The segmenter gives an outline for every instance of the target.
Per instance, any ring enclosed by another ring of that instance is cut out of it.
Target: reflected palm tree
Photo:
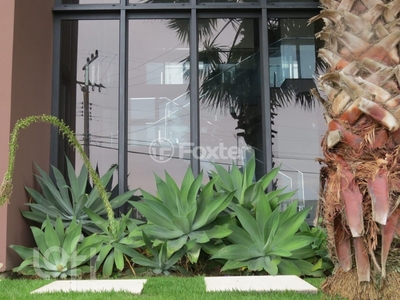
[[[256,158],[260,160],[262,156],[262,127],[261,90],[262,86],[260,72],[259,20],[254,19],[233,18],[235,19],[199,19],[198,23],[199,41],[199,63],[200,85],[199,97],[202,104],[215,110],[219,110],[223,113],[229,113],[237,122],[236,130],[242,130],[237,135],[243,137],[244,141],[255,150]],[[304,109],[312,109],[315,103],[309,92],[308,88],[299,90],[299,86],[290,83],[280,87],[272,86],[270,90],[271,120],[275,117],[278,109],[295,103]],[[189,21],[180,19],[170,19],[167,24],[168,28],[174,30],[181,41],[187,43],[189,39]],[[280,39],[280,19],[272,18],[267,21],[270,44]],[[227,36],[231,41],[229,45],[217,43],[221,40],[227,41]],[[188,79],[190,71],[187,69],[185,73],[186,79]],[[182,62],[189,65],[189,57]],[[315,84],[310,80],[312,84],[311,88]]]

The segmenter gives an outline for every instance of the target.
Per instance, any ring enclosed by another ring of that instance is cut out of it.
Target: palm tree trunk
[[[318,90],[311,91],[324,105],[328,130],[322,141],[324,156],[320,161],[324,165],[321,171],[320,215],[328,232],[330,254],[336,265],[335,274],[324,283],[324,291],[331,294],[336,294],[353,299],[398,299],[397,291],[400,281],[400,262],[395,234],[400,232],[399,218],[400,212],[399,202],[400,192],[400,166],[398,162],[400,147],[400,89],[399,85],[400,75],[399,59],[400,23],[398,16],[400,9],[400,0],[340,0],[319,0],[323,6],[321,13],[309,21],[323,19],[326,27],[316,36],[325,41],[325,46],[319,51],[319,55],[326,64],[326,70],[318,78]]]

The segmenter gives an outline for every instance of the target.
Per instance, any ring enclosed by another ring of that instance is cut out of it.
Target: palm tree
[[[336,263],[336,273],[324,283],[324,291],[331,294],[338,294],[351,299],[398,299],[397,291],[400,280],[397,242],[393,242],[395,234],[400,234],[399,220],[400,170],[398,159],[400,148],[400,105],[399,82],[400,76],[398,46],[400,39],[400,24],[399,19],[400,1],[362,0],[321,0],[324,10],[310,21],[323,19],[326,25],[318,35],[326,44],[318,53],[327,64],[327,68],[318,78],[318,89],[312,92],[324,105],[328,130],[322,143],[325,158],[320,161],[325,165],[321,170],[320,213],[328,233],[331,256]]]

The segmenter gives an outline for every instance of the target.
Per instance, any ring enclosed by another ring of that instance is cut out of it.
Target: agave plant
[[[189,259],[192,263],[196,263],[200,254],[201,247],[213,239],[219,239],[228,236],[231,231],[225,226],[231,219],[230,215],[223,216],[219,216],[222,211],[226,209],[233,197],[233,192],[229,193],[215,193],[213,188],[217,178],[215,178],[209,182],[201,189],[203,176],[201,172],[195,179],[190,168],[188,168],[183,180],[180,188],[166,171],[165,174],[165,181],[156,175],[157,196],[152,195],[142,190],[143,202],[130,202],[149,222],[145,225],[143,229],[150,239],[154,239],[155,245],[159,242],[166,242],[168,255],[177,251],[184,247],[188,242],[195,241],[195,244],[187,252]]]
[[[211,171],[211,178],[217,178],[215,185],[216,191],[227,192],[233,192],[234,196],[232,201],[229,206],[230,210],[234,211],[235,204],[238,204],[247,208],[252,209],[259,199],[263,197],[267,188],[279,172],[279,167],[272,170],[257,181],[255,183],[255,158],[254,154],[242,170],[234,163],[229,171],[220,165],[215,164],[215,171]],[[285,190],[283,188],[268,194],[267,196],[272,201],[271,204],[275,206],[281,202],[290,199],[296,192],[281,193]]]
[[[310,21],[323,19],[326,25],[317,36],[325,41],[325,47],[319,51],[319,55],[326,63],[327,69],[318,79],[319,92],[314,89],[313,94],[324,104],[328,130],[322,144],[325,157],[322,161],[325,165],[321,171],[321,210],[330,242],[331,255],[337,263],[337,278],[332,280],[325,286],[327,291],[341,294],[345,297],[375,299],[379,297],[386,299],[397,296],[389,291],[397,289],[400,274],[393,271],[391,276],[387,276],[387,266],[395,270],[399,266],[397,260],[388,263],[389,255],[395,231],[400,229],[398,221],[400,214],[399,199],[400,189],[400,168],[398,162],[398,154],[400,150],[399,60],[400,24],[399,19],[400,1],[367,1],[336,1],[321,1],[324,9]],[[346,278],[345,282],[353,284],[359,288],[343,289],[342,278]],[[357,281],[370,284],[359,285]],[[357,273],[353,272],[355,264]],[[385,284],[380,283],[387,280]]]
[[[239,205],[235,205],[234,211],[240,224],[230,224],[229,229],[233,231],[227,238],[232,244],[222,248],[213,255],[211,259],[222,259],[227,260],[221,271],[233,269],[246,268],[250,271],[265,271],[272,275],[282,274],[303,275],[310,275],[313,271],[314,265],[303,258],[309,258],[305,253],[310,253],[308,246],[314,241],[313,237],[305,235],[299,230],[305,219],[310,209],[307,209],[297,212],[297,201],[290,204],[285,211],[281,212],[279,207],[272,209],[268,200],[265,198],[258,201],[255,211],[255,216],[247,209]],[[311,251],[311,255],[315,254]]]
[[[74,218],[68,227],[65,231],[61,218],[57,218],[54,228],[48,217],[43,224],[42,228],[32,227],[31,228],[37,247],[38,248],[31,248],[15,245],[9,246],[18,253],[23,260],[19,267],[14,268],[13,271],[26,275],[36,275],[42,278],[59,278],[74,277],[90,271],[90,267],[87,263],[91,257],[95,256],[100,251],[103,241],[97,234],[84,238],[82,242],[79,241],[83,238],[82,231],[82,226],[80,222],[78,224]]]
[[[48,216],[53,223],[59,217],[61,218],[65,227],[69,226],[73,217],[82,222],[83,230],[90,233],[98,232],[98,228],[94,226],[91,220],[82,208],[89,208],[96,213],[103,216],[107,213],[103,202],[96,187],[92,188],[88,182],[88,172],[86,167],[82,166],[78,176],[70,161],[66,157],[67,167],[67,178],[66,179],[56,167],[51,167],[55,178],[54,182],[47,173],[37,166],[36,167],[39,173],[36,178],[42,190],[42,194],[33,189],[26,187],[26,189],[35,202],[25,204],[30,207],[30,211],[22,211],[23,216],[37,222],[42,223]],[[111,208],[115,209],[121,206],[129,200],[133,195],[135,191],[129,191],[123,194],[119,195],[112,193],[111,186],[113,173],[116,167],[115,165],[105,173],[100,179],[102,184],[109,190],[108,195],[110,199]]]
[[[102,241],[104,243],[96,259],[95,268],[96,273],[102,265],[102,276],[107,278],[112,275],[114,268],[120,271],[122,271],[125,265],[125,258],[123,253],[119,250],[118,245],[127,245],[131,248],[135,248],[143,246],[144,242],[142,238],[142,233],[141,228],[137,226],[143,222],[136,220],[130,218],[131,209],[127,214],[116,220],[117,229],[115,233],[112,233],[108,225],[108,221],[104,219],[99,215],[87,208],[82,208],[92,221],[101,231],[98,236]]]
[[[133,262],[147,269],[150,269],[154,274],[158,275],[160,274],[169,275],[171,271],[177,271],[186,272],[181,266],[176,265],[177,263],[190,248],[194,245],[194,241],[187,244],[175,252],[171,254],[167,249],[167,244],[168,243],[164,242],[155,247],[153,244],[143,231],[143,239],[145,243],[147,249],[150,251],[151,255],[150,257],[144,255],[138,252],[131,247],[128,247],[124,245],[118,244],[115,245],[115,248],[122,252],[130,257]]]

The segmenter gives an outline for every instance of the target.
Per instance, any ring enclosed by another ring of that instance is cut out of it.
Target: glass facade
[[[233,162],[242,167],[254,153],[256,160],[256,177],[260,177],[275,166],[282,166],[275,188],[287,186],[298,191],[295,197],[302,203],[317,199],[319,166],[314,159],[321,156],[319,143],[324,131],[322,111],[318,104],[313,102],[309,94],[318,61],[316,53],[318,47],[314,37],[318,24],[307,25],[308,19],[318,13],[317,3],[278,1],[270,5],[268,1],[199,1],[85,0],[78,1],[56,0],[54,8],[55,32],[53,114],[60,116],[73,128],[94,165],[98,164],[101,174],[114,164],[119,164],[117,177],[120,191],[142,187],[146,191],[155,192],[154,173],[162,177],[165,170],[179,182],[190,165],[195,173],[204,172],[206,182],[215,162],[229,169]],[[53,137],[52,165],[62,165],[64,151],[74,158],[77,166],[81,162],[60,138]]]

